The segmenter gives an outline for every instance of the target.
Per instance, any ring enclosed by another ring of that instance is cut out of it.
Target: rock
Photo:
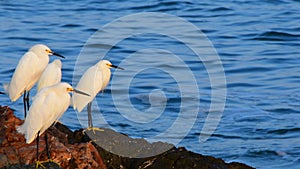
[[[47,168],[64,168],[68,169],[79,168],[104,168],[113,169],[117,168],[124,169],[155,169],[159,168],[170,169],[182,168],[189,169],[195,168],[200,169],[253,169],[251,167],[241,163],[233,162],[228,164],[221,159],[215,158],[211,156],[204,156],[187,150],[183,147],[176,148],[174,145],[162,142],[150,143],[143,139],[134,139],[122,134],[116,132],[110,129],[106,129],[91,131],[86,131],[84,135],[83,129],[72,131],[62,124],[56,122],[56,125],[51,127],[45,132],[48,136],[48,140],[50,147],[51,158],[54,162],[49,162],[42,164]],[[7,107],[0,107],[0,168],[35,168],[36,156],[36,142],[26,145],[24,136],[18,133],[15,127],[22,124],[23,120],[16,118],[11,110]],[[48,160],[45,148],[44,133],[40,138],[40,147],[39,151],[40,155],[40,161]]]
[[[106,168],[99,153],[92,143],[83,140],[84,137],[82,135],[80,142],[74,138],[74,133],[58,122],[55,126],[53,126],[47,130],[40,138],[39,149],[39,160],[44,161],[48,160],[45,146],[45,142],[44,137],[45,133],[48,135],[48,139],[52,163],[45,163],[44,166],[55,168],[61,168],[54,163],[58,163],[62,168],[70,169],[77,168],[100,168],[104,169]],[[36,156],[36,143],[35,141],[30,144],[26,144],[24,136],[16,131],[16,126],[22,125],[23,121],[14,116],[13,112],[7,107],[0,107],[0,133],[1,131],[0,140],[0,168],[35,168]],[[75,140],[73,142],[70,140]]]

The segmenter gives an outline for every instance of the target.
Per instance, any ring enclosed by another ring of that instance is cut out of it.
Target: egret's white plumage
[[[43,88],[49,86],[59,83],[61,81],[62,73],[61,71],[62,65],[61,61],[58,59],[57,59],[52,62],[53,63],[48,64],[46,68],[43,72],[38,82],[37,89],[37,91],[39,91]]]
[[[39,79],[42,73],[46,67],[49,61],[49,55],[56,55],[62,57],[64,57],[58,54],[51,51],[50,48],[45,45],[41,44],[37,44],[30,48],[28,52],[23,55],[23,56],[19,61],[11,80],[9,84],[5,84],[4,87],[9,96],[11,100],[12,101],[16,101],[24,92],[25,91],[29,91]]]
[[[22,125],[17,127],[17,131],[20,133],[25,134],[26,143],[30,143],[36,138],[38,133],[40,135],[44,133],[50,126],[60,118],[67,109],[70,103],[70,97],[69,92],[73,91],[77,92],[77,90],[73,89],[72,86],[67,83],[58,83],[58,84],[43,88],[38,94],[34,97],[33,102],[29,110],[28,115],[25,120],[25,121]]]
[[[89,94],[92,97],[89,97],[81,95],[74,94],[72,98],[73,100],[74,109],[75,109],[79,112],[81,112],[86,105],[94,99],[97,94],[107,86],[110,79],[111,74],[110,67],[107,65],[111,65],[110,61],[103,60],[88,69],[82,76],[76,87],[76,89],[83,91]]]
[[[76,89],[83,91],[90,95],[90,97],[88,97],[83,95],[79,95],[75,93],[74,94],[72,98],[73,104],[73,108],[79,112],[83,110],[85,106],[92,102],[92,101],[99,92],[105,89],[109,82],[111,74],[110,68],[117,68],[124,69],[111,64],[113,63],[107,60],[102,60],[98,62],[98,63],[91,67],[83,74],[76,87]],[[92,118],[91,117],[91,112],[88,111],[89,115],[88,117]],[[89,119],[89,122],[91,122],[91,119]],[[93,126],[88,126],[91,127]]]

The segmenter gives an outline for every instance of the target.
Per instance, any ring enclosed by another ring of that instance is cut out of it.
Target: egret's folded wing
[[[47,96],[47,95],[44,94],[40,92],[35,97],[35,99],[30,108],[27,116],[24,123],[21,126],[17,127],[18,132],[24,134],[25,134],[26,141],[27,143],[31,143],[37,136],[38,130],[39,132],[44,124],[44,117],[42,116],[47,116],[47,115],[44,110],[46,109],[46,107],[44,103]]]
[[[24,55],[20,60],[17,66],[10,83],[8,88],[9,96],[12,101],[16,101],[23,93],[27,86],[32,86],[35,84],[39,77],[38,71],[41,69],[39,64],[38,63],[38,57],[35,53],[31,52],[28,52],[24,54]]]
[[[81,94],[75,93],[73,95],[73,107],[79,111],[77,112],[81,112],[86,105],[93,100],[99,91],[102,85],[101,79],[102,74],[99,70],[97,66],[92,66],[85,72],[78,83],[76,87],[76,89],[86,93],[90,95],[91,96],[86,96]]]

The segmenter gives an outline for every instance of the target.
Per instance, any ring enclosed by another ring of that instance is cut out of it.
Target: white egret
[[[65,57],[61,55],[52,51],[51,50],[50,48],[45,45],[41,44],[37,44],[30,48],[28,52],[24,54],[22,58],[20,59],[9,84],[4,84],[4,88],[8,94],[10,98],[10,100],[14,102],[15,101],[23,94],[24,110],[25,118],[27,109],[29,109],[29,93],[31,89],[38,80],[46,67],[49,61],[49,55],[56,55],[56,56],[64,58]]]
[[[59,83],[61,81],[62,73],[61,71],[62,65],[61,61],[58,59],[57,59],[52,62],[53,63],[48,64],[46,68],[43,72],[38,82],[37,89],[37,91],[39,91],[43,88],[49,86]]]
[[[73,92],[81,94],[88,96],[89,95],[78,90],[72,88],[72,86],[67,83],[59,83],[51,86],[46,87],[39,91],[35,97],[34,96],[33,102],[28,112],[28,116],[25,118],[25,122],[20,126],[16,127],[18,132],[24,134],[26,139],[26,143],[29,144],[37,138],[37,166],[38,164],[39,136],[43,134],[48,128],[60,118],[70,105],[70,97],[69,92]],[[46,149],[47,149],[48,157],[50,160],[50,154],[49,154],[47,138],[47,134],[45,134]]]
[[[113,65],[110,61],[106,60],[101,60],[96,64],[88,69],[82,76],[76,87],[76,89],[83,91],[90,95],[90,97],[85,96],[74,93],[73,98],[72,96],[73,102],[73,108],[79,112],[81,112],[86,105],[87,105],[88,117],[88,123],[89,129],[93,129],[91,110],[92,102],[96,95],[101,91],[105,89],[109,82],[111,74],[110,68],[118,68],[123,70],[123,68]]]

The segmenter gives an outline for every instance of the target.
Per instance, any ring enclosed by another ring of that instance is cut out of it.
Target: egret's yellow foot
[[[61,165],[57,163],[50,159],[49,159],[45,161],[36,161],[36,169],[39,169],[39,165],[40,166],[45,169],[47,168],[42,164],[47,163],[54,163],[59,166]]]
[[[36,161],[36,169],[39,169],[39,165],[40,166],[45,169],[46,167],[42,164],[45,162],[41,161]]]
[[[89,127],[85,129],[84,132],[87,131],[88,131],[92,130],[95,135],[95,131],[103,131],[105,130],[95,127]]]

